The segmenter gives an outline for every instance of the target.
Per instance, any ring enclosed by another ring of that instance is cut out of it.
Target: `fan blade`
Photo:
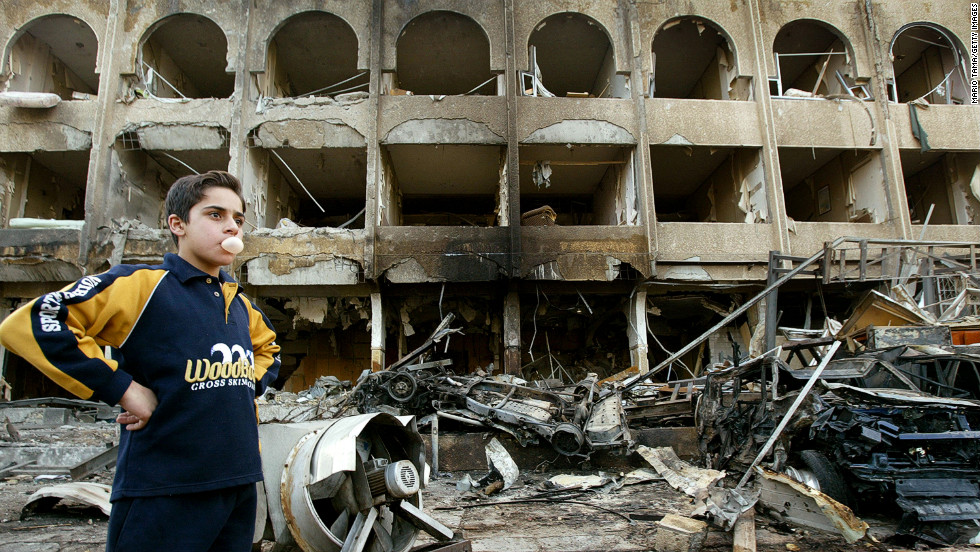
[[[392,552],[394,545],[391,534],[388,531],[380,522],[380,516],[374,524],[372,530],[375,536],[370,547],[370,552]]]
[[[357,506],[357,501],[355,497],[354,488],[349,472],[341,472],[347,475],[347,477],[343,477],[340,485],[334,496],[330,498],[331,504],[334,511],[347,511],[352,515],[360,510]]]
[[[352,528],[344,542],[341,552],[363,552],[369,538],[372,533],[374,523],[378,515],[378,510],[371,507],[366,515],[362,512],[358,513],[354,521]]]
[[[402,500],[399,504],[396,513],[419,529],[427,533],[438,541],[447,541],[453,539],[454,533],[450,529],[407,501]]]
[[[343,537],[347,535],[349,524],[350,515],[347,510],[343,510],[329,528],[331,534],[337,537]]]
[[[327,477],[308,486],[308,490],[311,500],[316,500],[330,498],[336,495],[348,474],[344,472],[337,472]]]

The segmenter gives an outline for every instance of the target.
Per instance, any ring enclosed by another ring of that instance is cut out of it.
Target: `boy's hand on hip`
[[[152,390],[133,381],[118,403],[125,411],[115,418],[118,423],[125,424],[127,430],[133,431],[142,429],[147,423],[158,404],[158,399]]]

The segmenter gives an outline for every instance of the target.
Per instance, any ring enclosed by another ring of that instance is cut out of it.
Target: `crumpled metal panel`
[[[87,482],[73,482],[60,485],[42,487],[31,495],[22,510],[22,516],[41,510],[49,509],[63,499],[70,499],[100,509],[107,517],[111,511],[111,504],[109,500],[111,493],[111,487],[107,485]]]
[[[850,544],[864,537],[869,527],[865,522],[856,516],[849,508],[823,493],[786,475],[760,468],[756,468],[763,478],[760,501],[768,507],[776,511],[789,521],[803,525],[842,534]]]

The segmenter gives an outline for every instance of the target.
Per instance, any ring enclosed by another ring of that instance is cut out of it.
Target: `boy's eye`
[[[244,225],[244,219],[238,218],[236,219],[235,220],[236,224],[241,227],[242,226]]]

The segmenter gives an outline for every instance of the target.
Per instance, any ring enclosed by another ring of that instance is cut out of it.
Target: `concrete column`
[[[750,0],[747,4],[749,9],[747,25],[751,32],[753,43],[751,50],[754,54],[752,58],[740,58],[740,65],[751,61],[752,71],[741,70],[746,74],[754,74],[753,84],[763,141],[763,166],[767,190],[767,201],[770,221],[773,234],[769,249],[776,249],[790,252],[788,223],[785,205],[784,193],[778,159],[778,146],[775,135],[775,122],[771,97],[769,90],[768,76],[777,74],[776,67],[769,67],[768,63],[775,63],[773,59],[764,53],[771,51],[772,45],[766,43],[764,30],[765,20],[762,16],[762,0]]]
[[[111,148],[115,138],[113,127],[113,115],[117,113],[117,99],[121,84],[120,68],[116,52],[124,51],[123,42],[133,39],[125,32],[125,7],[120,5],[119,0],[110,0],[105,35],[99,46],[100,53],[98,101],[99,107],[93,129],[85,199],[86,224],[79,248],[79,262],[84,266],[88,261],[90,251],[99,241],[99,229],[108,226],[113,215],[105,207],[109,202],[112,157]]]
[[[656,214],[650,154],[650,143],[645,103],[648,82],[642,66],[643,35],[640,29],[640,18],[634,1],[620,0],[620,9],[627,19],[623,29],[628,33],[626,42],[632,62],[632,72],[630,78],[632,85],[632,96],[636,112],[638,127],[637,147],[635,151],[634,180],[637,190],[638,210],[640,214],[640,223],[644,227],[648,243],[649,259],[648,269],[651,275],[656,275],[656,252],[660,249],[656,229]]]
[[[903,239],[915,239],[912,226],[905,189],[899,149],[897,131],[889,115],[890,104],[888,99],[887,76],[891,72],[886,70],[886,64],[890,62],[890,42],[879,37],[873,5],[871,1],[858,2],[863,18],[864,43],[874,64],[872,79],[876,101],[867,103],[873,112],[877,130],[876,138],[881,144],[880,159],[885,180],[885,187],[889,210],[890,221]],[[909,109],[906,105],[894,106]]]
[[[520,278],[522,261],[520,193],[517,123],[516,107],[517,103],[515,54],[517,46],[514,25],[514,0],[504,0],[504,13],[506,60],[505,67],[505,95],[508,108],[507,113],[507,183],[502,184],[508,186],[508,205],[499,207],[508,211],[509,227],[509,259],[507,270],[512,278]],[[515,367],[519,368],[520,361],[519,348],[519,309],[517,309],[517,329]],[[512,361],[508,352],[505,356],[505,367]],[[510,351],[510,343],[505,336],[507,351]],[[507,317],[505,312],[505,329],[507,326]],[[508,367],[506,373],[511,373]],[[518,304],[515,297],[514,304]]]
[[[520,375],[521,362],[520,317],[520,309],[519,294],[515,291],[511,291],[505,296],[503,314],[504,354],[504,374]]]
[[[378,371],[384,369],[385,349],[385,323],[381,297],[380,293],[375,292],[370,294],[371,302],[371,367],[372,371]]]
[[[631,365],[636,366],[641,374],[649,372],[649,363],[648,352],[646,308],[647,294],[645,290],[637,289],[628,302],[626,308],[626,313],[629,323],[627,329],[629,344]]]

